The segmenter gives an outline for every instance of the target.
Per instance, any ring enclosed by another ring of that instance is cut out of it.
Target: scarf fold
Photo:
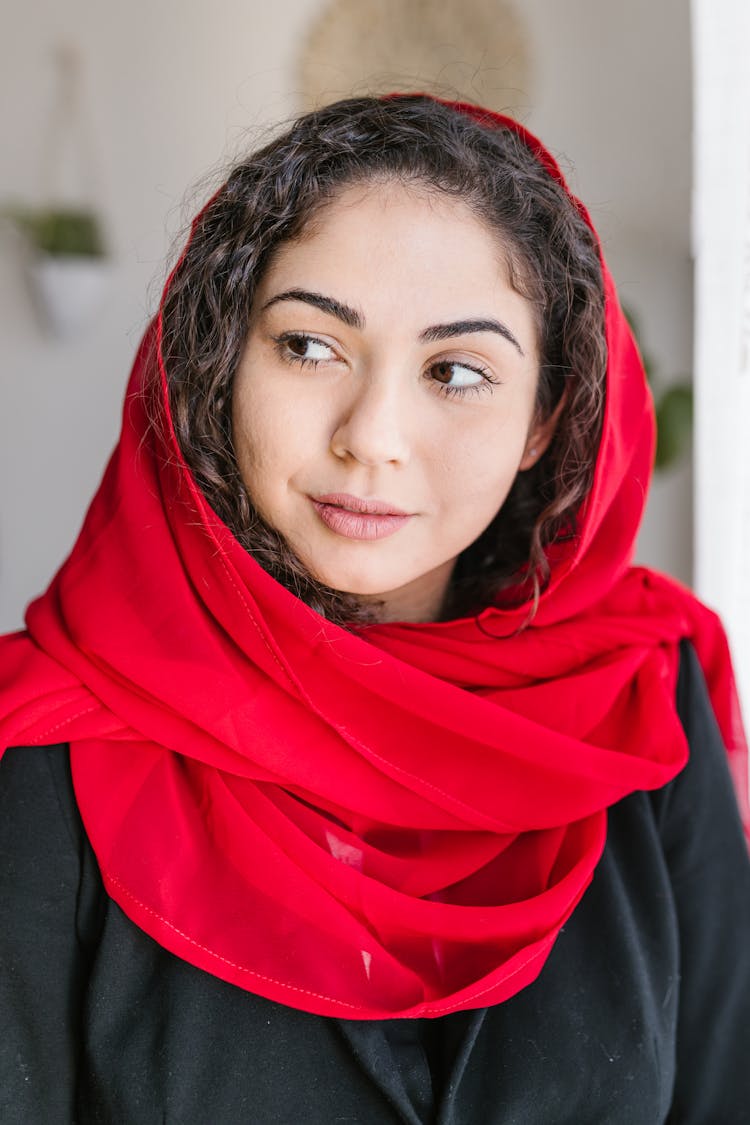
[[[127,392],[121,436],[72,552],[45,593],[28,608],[25,631],[0,639],[0,747],[69,742],[76,798],[109,894],[143,931],[186,961],[244,989],[310,1012],[354,1018],[430,1016],[504,1001],[536,979],[559,932],[584,894],[605,844],[607,808],[634,791],[656,789],[673,779],[687,760],[686,740],[674,707],[679,641],[691,639],[704,671],[745,814],[747,753],[725,634],[717,617],[674,580],[630,564],[651,470],[654,436],[653,410],[640,359],[605,266],[608,363],[606,413],[595,477],[574,546],[558,551],[533,624],[518,632],[529,610],[489,607],[476,618],[439,623],[375,625],[349,632],[323,620],[262,570],[210,509],[184,463],[169,418],[159,316],[139,347]],[[458,103],[454,109],[520,133],[550,175],[564,182],[551,156],[519,124]],[[164,426],[149,422],[156,405]]]

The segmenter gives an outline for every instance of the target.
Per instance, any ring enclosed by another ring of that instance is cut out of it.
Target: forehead
[[[348,185],[315,211],[298,236],[277,246],[259,284],[263,291],[286,284],[327,280],[339,290],[344,285],[354,286],[363,300],[384,284],[401,288],[418,285],[419,294],[453,300],[485,294],[509,285],[508,253],[499,234],[467,204],[423,184],[388,181]]]

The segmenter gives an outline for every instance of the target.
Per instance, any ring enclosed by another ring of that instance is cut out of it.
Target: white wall
[[[41,150],[53,95],[51,50],[60,40],[77,42],[87,66],[88,110],[99,163],[98,198],[105,210],[115,259],[108,301],[90,331],[62,346],[41,334],[21,278],[17,246],[6,230],[0,239],[0,630],[19,626],[25,602],[44,586],[72,541],[117,432],[120,402],[134,348],[158,296],[166,251],[202,192],[182,211],[185,190],[265,124],[296,109],[294,65],[301,35],[318,9],[317,0],[278,0],[272,5],[236,0],[133,0],[128,4],[38,0],[34,5],[17,3],[0,40],[0,196],[40,197]],[[690,116],[688,7],[683,0],[630,0],[628,6],[594,0],[525,0],[522,6],[534,39],[538,84],[525,120],[555,150],[576,163],[574,182],[590,206],[626,300],[638,311],[646,344],[665,376],[690,370],[689,155]],[[658,485],[641,548],[641,557],[690,579],[689,473],[683,471]]]
[[[599,232],[623,301],[638,314],[643,347],[652,357],[658,375],[667,382],[690,374],[692,367],[692,272],[690,255],[691,133],[691,93],[689,5],[683,0],[630,0],[626,5],[608,0],[522,0],[536,44],[538,84],[527,122],[562,159],[565,171],[573,164],[571,182],[587,205]],[[638,559],[690,583],[692,575],[692,477],[690,462],[656,475],[638,547]]]
[[[695,207],[696,291],[696,392],[698,409],[696,431],[696,575],[698,592],[720,611],[729,629],[744,714],[750,717],[750,593],[748,589],[748,559],[750,555],[750,260],[750,75],[746,61],[750,40],[750,11],[745,0],[693,0],[696,77],[696,188]]]

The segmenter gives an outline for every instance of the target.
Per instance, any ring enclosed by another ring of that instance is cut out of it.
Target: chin
[[[399,578],[392,582],[384,581],[384,575],[381,568],[376,574],[367,574],[355,573],[333,569],[317,569],[306,564],[310,572],[321,583],[338,592],[356,597],[377,599],[383,597],[407,584],[414,576]]]
[[[362,598],[375,599],[387,596],[392,591],[388,589],[383,590],[382,575],[379,582],[371,581],[344,580],[322,577],[317,580],[330,588],[340,593]]]

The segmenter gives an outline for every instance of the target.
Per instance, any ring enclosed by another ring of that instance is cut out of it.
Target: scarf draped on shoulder
[[[606,842],[607,808],[634,791],[657,789],[675,777],[686,761],[688,746],[674,707],[679,641],[689,637],[696,649],[746,812],[746,750],[726,638],[717,617],[672,579],[630,564],[652,467],[654,419],[643,367],[605,265],[608,365],[605,420],[593,487],[581,514],[579,538],[554,554],[551,580],[531,626],[519,632],[529,610],[491,607],[474,618],[427,624],[389,624],[345,630],[324,620],[262,570],[210,508],[185,465],[170,422],[157,316],[139,348],[127,391],[121,436],[72,552],[46,591],[27,611],[26,630],[0,639],[0,748],[69,742],[76,799],[109,895],[142,930],[184,960],[243,989],[309,1012],[354,1018],[431,1016],[504,1001],[536,979],[562,927],[584,894]],[[452,103],[488,125],[516,130],[551,176],[563,182],[553,158],[519,124],[475,107]],[[150,423],[155,404],[164,425]]]

